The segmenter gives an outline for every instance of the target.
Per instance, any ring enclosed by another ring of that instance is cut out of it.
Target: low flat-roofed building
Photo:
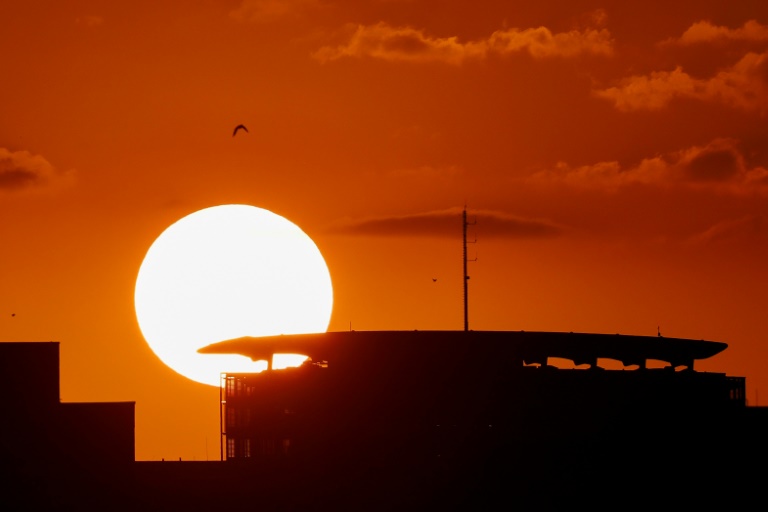
[[[59,388],[59,342],[0,342],[0,463],[4,496],[18,499],[19,510],[28,510],[38,506],[59,508],[73,505],[73,498],[85,509],[89,500],[116,495],[113,491],[122,490],[131,475],[135,458],[135,402],[61,402]]]

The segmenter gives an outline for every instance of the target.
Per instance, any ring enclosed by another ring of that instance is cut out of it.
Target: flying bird
[[[233,135],[232,134],[233,138],[237,133],[241,129],[248,133],[248,130],[245,125],[241,124],[239,124],[234,128]]]

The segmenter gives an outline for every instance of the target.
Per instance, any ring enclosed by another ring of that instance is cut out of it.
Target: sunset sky
[[[0,341],[60,341],[62,401],[136,401],[136,456],[139,460],[219,458],[219,389],[192,382],[164,366],[147,346],[138,327],[133,302],[137,273],[150,244],[173,222],[201,208],[238,202],[268,209],[296,223],[316,242],[330,269],[335,294],[330,330],[463,329],[461,208],[469,211],[469,301],[470,329],[607,332],[726,341],[730,348],[697,368],[746,377],[749,403],[768,402],[768,1],[619,1],[289,0],[87,1],[3,2],[0,17]],[[231,134],[242,122],[250,132]]]

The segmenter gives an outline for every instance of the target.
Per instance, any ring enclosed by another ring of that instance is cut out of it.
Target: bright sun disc
[[[138,273],[135,291],[135,307],[139,327],[150,348],[168,366],[180,374],[197,382],[218,386],[221,372],[248,372],[264,370],[266,363],[252,361],[244,356],[199,354],[198,349],[209,344],[239,337],[320,332],[327,330],[333,305],[333,293],[329,270],[317,246],[299,227],[286,219],[267,210],[245,205],[223,205],[200,210],[181,219],[166,229],[149,248]]]

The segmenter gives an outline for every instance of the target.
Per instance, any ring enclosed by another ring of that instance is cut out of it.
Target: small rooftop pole
[[[467,274],[467,218],[466,205],[462,213],[463,237],[463,301],[464,323],[464,331],[468,331],[468,281],[469,277]]]
[[[468,260],[467,255],[467,226],[471,224],[475,224],[475,222],[469,223],[467,220],[466,204],[462,213],[463,235],[463,295],[464,317],[464,331],[469,331],[468,314],[468,283],[469,277],[467,273],[467,265],[468,261],[475,261],[478,259]]]
[[[220,402],[219,406],[220,422],[220,460],[223,461],[225,456],[225,439],[224,416],[224,410],[223,412],[226,397],[225,393],[226,387],[226,377],[224,373],[220,373],[220,385],[219,396]]]

